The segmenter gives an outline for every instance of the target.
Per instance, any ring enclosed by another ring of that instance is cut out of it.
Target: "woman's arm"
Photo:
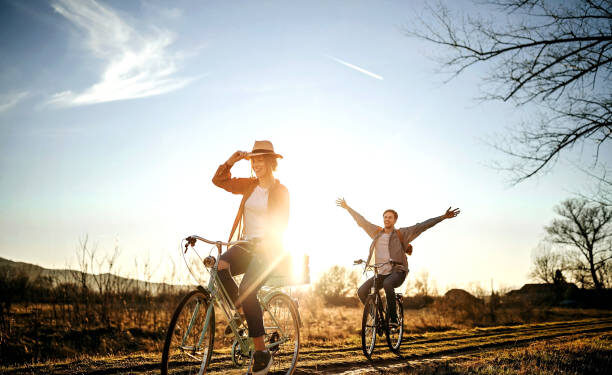
[[[244,194],[252,184],[251,178],[232,178],[230,170],[236,162],[244,158],[247,153],[243,151],[235,151],[226,162],[220,165],[212,179],[213,184],[229,192],[236,194]]]

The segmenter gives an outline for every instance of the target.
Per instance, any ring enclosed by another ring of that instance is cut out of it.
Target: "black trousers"
[[[237,306],[242,306],[247,322],[250,337],[259,337],[265,334],[262,311],[257,299],[257,293],[266,280],[269,273],[266,262],[262,261],[255,253],[246,250],[241,247],[244,245],[236,245],[229,248],[226,252],[221,255],[220,259],[226,262],[230,265],[229,272],[226,270],[220,270],[218,274],[224,286],[230,297]],[[240,274],[244,274],[240,286],[238,287],[232,277]],[[249,246],[249,250],[252,250],[252,246]]]
[[[393,270],[391,274],[385,275],[378,275],[376,282],[376,289],[384,288],[387,302],[387,309],[390,321],[396,322],[397,320],[396,301],[395,288],[400,286],[406,278],[406,272],[399,270]],[[374,282],[374,276],[361,285],[358,290],[358,295],[363,304],[364,303]]]

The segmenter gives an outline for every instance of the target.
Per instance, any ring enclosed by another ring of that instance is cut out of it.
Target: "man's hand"
[[[348,209],[348,205],[345,200],[344,198],[338,198],[336,201],[336,205],[342,208],[347,209]]]
[[[227,159],[226,164],[232,165],[239,161],[240,160],[244,159],[247,154],[247,152],[243,151],[236,151],[236,152],[232,154],[228,160]]]
[[[449,207],[446,211],[444,215],[443,214],[444,219],[448,219],[456,217],[460,212],[460,208],[452,209],[452,207]]]

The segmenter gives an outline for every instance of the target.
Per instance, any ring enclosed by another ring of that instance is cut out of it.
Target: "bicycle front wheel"
[[[214,310],[212,309],[206,325],[206,318],[209,305],[208,299],[202,291],[194,290],[187,294],[179,304],[173,315],[167,332],[162,355],[161,374],[165,375],[170,373],[191,374],[204,374],[210,362],[214,343],[214,333],[215,325]]]
[[[271,297],[264,309],[263,320],[266,333],[265,336],[265,342],[266,346],[270,351],[273,357],[273,363],[269,373],[291,375],[295,370],[299,355],[300,343],[299,320],[297,307],[293,300],[287,295],[279,293]]]
[[[387,343],[391,351],[397,354],[399,353],[402,341],[403,335],[403,309],[402,302],[401,298],[397,297],[396,300],[396,311],[398,322],[397,328],[392,328],[387,326],[386,335]]]
[[[377,321],[378,317],[375,296],[371,295],[366,298],[362,320],[362,328],[361,333],[362,349],[366,358],[370,359],[375,347],[376,343],[377,327],[378,323]]]

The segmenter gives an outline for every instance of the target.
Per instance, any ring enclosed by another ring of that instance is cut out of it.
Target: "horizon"
[[[75,268],[46,268],[37,264],[13,260],[8,258],[0,257],[2,259],[14,263],[24,264],[30,266],[36,266],[41,268],[46,271],[61,271],[80,272],[95,276],[109,275],[135,281],[153,284],[165,284],[171,286],[189,286],[200,285],[192,278],[190,283],[186,281],[182,282],[175,280],[163,278],[157,280],[149,279],[142,276],[116,273],[112,271],[105,271],[99,272],[85,271]],[[535,281],[516,286],[503,285],[495,289],[488,288],[478,283],[469,283],[465,286],[461,287],[455,286],[446,286],[442,288],[438,287],[436,280],[429,278],[427,279],[432,284],[428,290],[428,294],[432,296],[443,296],[449,291],[455,289],[460,289],[468,292],[473,295],[483,292],[498,292],[503,291],[507,292],[521,289],[523,286],[533,284],[546,284],[546,283]],[[290,287],[299,290],[312,289],[319,280],[316,279],[307,284],[300,284],[290,285]],[[410,290],[406,290],[407,284],[406,282],[397,288],[398,292],[406,294]],[[416,295],[420,293],[413,285],[410,291]],[[365,280],[360,277],[358,284]],[[344,267],[350,272],[352,269]],[[352,296],[352,291],[347,294]],[[332,267],[324,271],[329,271]],[[419,277],[422,275],[413,275]]]

